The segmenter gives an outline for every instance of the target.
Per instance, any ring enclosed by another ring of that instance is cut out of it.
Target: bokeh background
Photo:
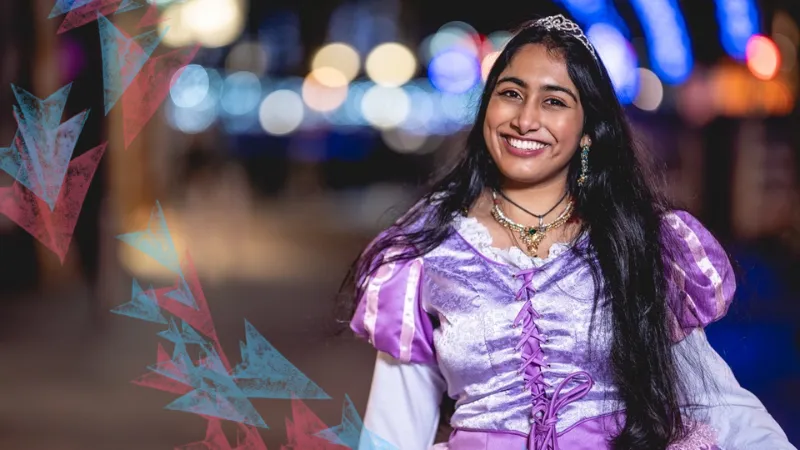
[[[110,144],[87,196],[65,262],[8,219],[0,215],[0,448],[13,450],[166,449],[203,439],[206,421],[191,414],[163,409],[176,396],[131,384],[154,360],[160,326],[109,313],[112,308],[131,299],[131,278],[156,285],[172,284],[172,273],[114,236],[144,229],[156,200],[160,201],[177,248],[191,252],[224,347],[237,356],[246,318],[286,357],[334,399],[306,402],[329,426],[339,424],[343,397],[348,394],[362,414],[366,402],[374,353],[365,343],[329,334],[336,291],[346,269],[369,239],[414,197],[427,175],[462,148],[487,68],[516,25],[540,15],[563,13],[577,19],[599,50],[640,138],[667,172],[671,197],[705,222],[730,252],[741,276],[737,297],[726,319],[707,328],[710,341],[730,365],[741,384],[759,396],[796,445],[800,442],[800,217],[798,190],[800,139],[799,80],[800,2],[793,0],[591,0],[459,2],[448,0],[147,0],[158,5],[168,30],[162,46],[202,45],[192,64],[175,76],[169,97],[142,133],[125,149],[119,112],[91,115],[77,146],[76,155],[107,140]],[[55,0],[2,0],[0,10],[0,143],[10,142],[15,131],[11,82],[43,98],[74,81],[67,109],[70,116],[86,108],[103,111],[102,64],[97,22],[58,34],[61,18],[47,18]],[[288,400],[260,400],[253,402],[271,428],[261,433],[270,449],[285,442],[284,417],[291,415]],[[111,18],[122,29],[133,29],[142,12],[133,11]],[[12,178],[0,173],[0,187],[12,184]]]

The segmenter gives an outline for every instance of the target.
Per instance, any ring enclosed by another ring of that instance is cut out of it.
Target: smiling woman
[[[555,177],[565,181],[569,162],[577,150],[579,140],[589,141],[589,136],[583,133],[584,112],[575,87],[569,76],[563,57],[540,45],[532,45],[522,48],[501,75],[489,101],[483,129],[487,147],[499,169],[509,181],[525,185],[545,182]]]
[[[560,15],[526,24],[503,49],[488,75],[477,117],[460,160],[406,215],[376,238],[361,255],[346,282],[350,295],[351,328],[379,350],[365,422],[364,440],[377,435],[404,450],[427,449],[433,444],[443,392],[456,401],[450,423],[454,431],[443,447],[452,450],[651,449],[794,448],[757,398],[740,387],[727,366],[707,343],[702,327],[724,316],[736,290],[733,272],[724,250],[703,225],[687,212],[673,210],[651,184],[654,178],[640,165],[627,122],[607,71],[579,27]]]

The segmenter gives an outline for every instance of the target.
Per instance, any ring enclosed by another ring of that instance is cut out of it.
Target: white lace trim
[[[454,218],[454,226],[457,232],[479,252],[483,255],[492,260],[501,263],[510,264],[518,268],[523,269],[541,265],[549,261],[570,249],[571,244],[559,242],[551,244],[547,258],[534,257],[528,256],[519,248],[515,246],[505,249],[501,249],[493,246],[493,240],[487,227],[473,217],[466,217],[459,215]]]

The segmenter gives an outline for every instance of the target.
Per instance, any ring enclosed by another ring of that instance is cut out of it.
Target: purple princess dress
[[[531,258],[518,249],[495,249],[487,229],[474,218],[454,217],[454,233],[427,255],[408,261],[384,265],[369,280],[350,327],[379,350],[365,422],[373,446],[376,439],[403,450],[425,450],[432,447],[442,392],[457,400],[451,423],[454,430],[448,441],[433,447],[451,450],[496,450],[607,449],[625,417],[609,367],[610,333],[602,298],[590,329],[595,284],[588,264],[565,244],[554,244],[547,259]],[[739,386],[729,368],[707,343],[702,328],[725,315],[735,290],[735,279],[725,252],[708,231],[689,213],[677,211],[664,216],[665,230],[677,237],[676,259],[669,282],[676,300],[669,305],[679,369],[694,398],[683,400],[694,431],[685,441],[671,445],[671,449],[796,449],[757,399]],[[681,355],[684,351],[701,361],[714,378],[719,389],[712,397]],[[574,245],[589,246],[586,235]]]

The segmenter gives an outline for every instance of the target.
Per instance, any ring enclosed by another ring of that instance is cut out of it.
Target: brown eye
[[[556,98],[551,98],[546,100],[545,99],[545,103],[551,106],[566,107],[567,105],[563,102],[560,100]]]
[[[515,98],[516,99],[521,98],[521,96],[518,92],[511,90],[505,90],[507,91],[503,91],[498,95],[511,98]]]

